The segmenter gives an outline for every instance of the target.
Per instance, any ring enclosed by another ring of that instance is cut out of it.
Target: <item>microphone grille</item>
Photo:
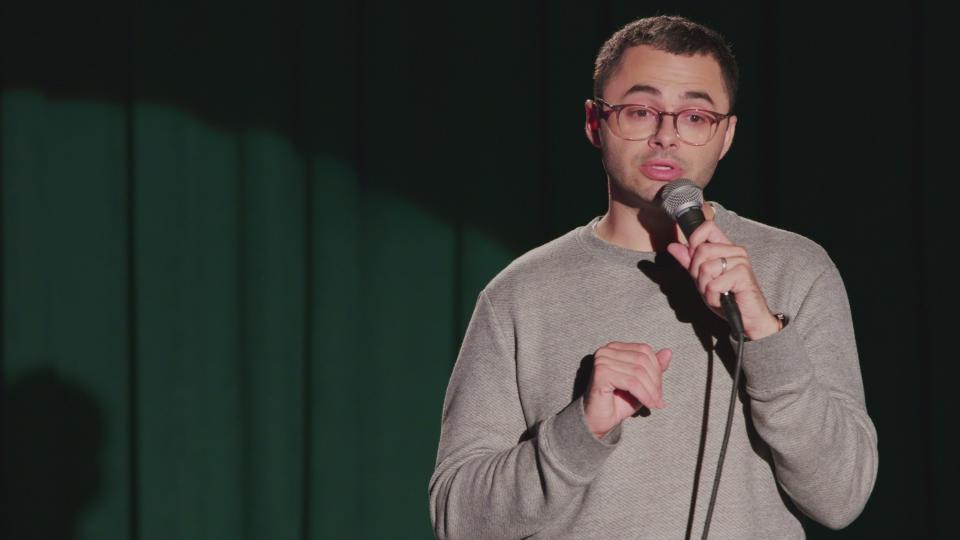
[[[669,183],[661,191],[661,201],[662,207],[670,217],[675,217],[683,211],[691,207],[700,207],[703,203],[703,193],[701,189],[689,179],[679,179]]]

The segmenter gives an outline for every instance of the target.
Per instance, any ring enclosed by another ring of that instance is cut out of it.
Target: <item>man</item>
[[[733,141],[737,118],[731,115],[738,73],[729,47],[717,33],[680,17],[661,16],[634,21],[613,35],[599,52],[594,76],[595,98],[586,102],[586,136],[600,151],[608,179],[609,206],[605,215],[519,257],[491,281],[480,294],[447,389],[436,468],[429,487],[431,520],[439,538],[676,538],[702,535],[723,435],[737,347],[721,314],[719,294],[731,290],[742,313],[744,327],[743,376],[709,535],[713,538],[802,538],[801,513],[831,528],[843,528],[859,515],[873,487],[877,469],[876,431],[867,413],[846,292],[836,268],[822,248],[804,237],[747,220],[714,202],[702,205],[707,221],[685,240],[657,198],[664,185],[683,177],[704,188]]]

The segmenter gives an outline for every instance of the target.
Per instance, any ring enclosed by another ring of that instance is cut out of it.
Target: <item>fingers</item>
[[[666,249],[692,277],[701,296],[714,313],[725,319],[720,297],[727,292],[737,294],[737,304],[744,323],[744,333],[749,336],[770,334],[772,311],[767,304],[745,248],[731,243],[728,237],[719,229],[714,221],[710,220],[700,225],[689,237],[689,245],[670,243]]]
[[[614,387],[629,390],[648,407],[662,406],[662,393],[659,373],[658,369],[651,369],[645,365],[616,360],[601,356],[595,358],[595,365],[602,366],[616,373],[607,380],[614,383]],[[640,385],[635,387],[630,385]]]
[[[708,243],[699,245],[694,250],[687,270],[696,281],[704,271],[711,270],[713,275],[717,276],[721,274],[723,257],[728,261],[726,271],[730,271],[735,264],[749,264],[746,251],[742,246]]]
[[[693,251],[702,244],[706,242],[716,244],[732,244],[728,237],[722,232],[713,220],[707,220],[702,224],[692,233],[688,239],[688,244]]]
[[[683,268],[687,269],[696,278],[699,273],[699,268],[704,262],[721,257],[746,257],[746,252],[744,248],[734,245],[716,225],[713,221],[706,221],[694,231],[688,240],[689,244],[672,243],[667,246],[667,250]]]
[[[664,371],[667,369],[672,358],[672,350],[665,348],[657,352],[656,355],[658,361],[661,367],[661,370]]]
[[[687,246],[679,243],[671,243],[667,245],[667,250],[684,269],[688,269],[691,259],[690,252]]]
[[[629,375],[637,375],[642,381],[646,386],[648,380],[651,384],[651,391],[655,394],[659,394],[659,389],[661,385],[661,370],[658,362],[652,352],[627,350],[605,347],[598,350],[595,356],[595,362],[599,359],[607,361],[611,367]]]
[[[720,292],[732,290],[734,285],[744,277],[741,273],[749,268],[749,260],[744,256],[742,257],[730,257],[718,258],[707,261],[700,265],[698,269],[698,274],[694,276],[698,290],[703,295],[705,295],[708,287],[713,281],[720,281],[712,285],[715,287],[728,285],[731,287]],[[723,259],[726,258],[726,268],[724,269]]]
[[[607,347],[618,349],[632,350],[649,353],[653,353],[653,349],[648,344],[641,343],[620,342],[617,341],[608,343]],[[661,372],[666,370],[672,356],[672,350],[668,348],[663,348],[653,354],[660,364]]]
[[[713,222],[705,222],[691,237],[691,245],[671,244],[666,248],[694,279],[698,290],[708,305],[715,308],[720,308],[720,294],[727,292],[739,292],[750,287],[755,280],[746,249],[741,246],[721,242],[730,242]]]
[[[733,271],[728,270],[727,272],[714,278],[705,278],[702,280],[698,280],[698,288],[707,305],[716,308],[721,308],[720,297],[721,295],[728,292],[738,293],[743,288],[742,284],[750,278],[746,266],[741,266],[737,270]]]
[[[617,389],[628,391],[643,404],[651,408],[661,408],[665,406],[662,395],[662,371],[669,362],[670,350],[664,349],[655,353],[652,348],[645,344],[614,342],[597,350],[594,356],[594,377],[591,383],[591,390],[595,387],[608,390]]]
[[[607,344],[606,347],[616,349],[618,350],[633,351],[649,354],[654,354],[652,347],[644,343],[638,343],[614,341]]]
[[[644,375],[642,366],[634,369],[619,369],[608,363],[601,363],[595,364],[594,381],[594,387],[603,392],[605,387],[608,391],[624,390],[628,392],[641,403],[650,408],[662,408],[664,404],[656,388],[649,379]]]

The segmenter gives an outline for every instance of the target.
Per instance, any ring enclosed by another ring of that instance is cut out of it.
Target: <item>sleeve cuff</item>
[[[742,366],[746,379],[748,390],[762,392],[779,388],[790,384],[809,379],[812,375],[812,365],[807,355],[805,346],[794,324],[789,324],[780,331],[761,339],[744,343]],[[733,350],[736,351],[737,343],[731,336]]]
[[[608,457],[616,447],[620,439],[622,429],[620,423],[612,429],[601,439],[597,439],[586,425],[583,404],[582,395],[568,405],[546,424],[540,434],[541,438],[546,437],[546,445],[569,472],[588,479],[596,475]]]

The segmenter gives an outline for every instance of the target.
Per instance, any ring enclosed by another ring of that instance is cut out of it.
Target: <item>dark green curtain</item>
[[[860,520],[838,534],[810,524],[811,538],[947,537],[957,466],[953,463],[956,367],[949,346],[948,218],[955,204],[946,193],[955,173],[952,82],[957,74],[956,8],[929,1],[875,3],[864,7],[838,3],[558,2],[412,3],[376,1],[158,1],[64,3],[13,0],[0,11],[0,221],[3,531],[7,538],[185,539],[428,538],[427,485],[435,457],[443,392],[478,290],[514,257],[604,212],[607,194],[599,159],[582,134],[583,101],[591,95],[592,60],[604,38],[634,17],[676,12],[716,27],[732,41],[743,71],[737,139],[706,194],[743,215],[804,234],[825,246],[838,264],[850,294],[868,403],[880,435],[880,476],[872,498]]]

